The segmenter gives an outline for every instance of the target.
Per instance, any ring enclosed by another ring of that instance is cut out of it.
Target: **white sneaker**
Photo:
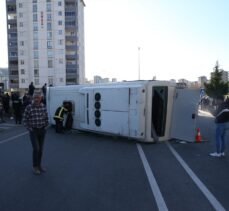
[[[221,153],[213,152],[215,153],[210,153],[209,155],[213,157],[221,157]]]
[[[225,155],[225,152],[223,152],[219,154],[223,157],[225,157],[226,153]]]

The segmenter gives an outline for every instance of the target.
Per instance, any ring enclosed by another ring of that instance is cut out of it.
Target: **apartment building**
[[[80,84],[84,83],[85,74],[84,49],[84,9],[85,5],[83,0],[6,0],[7,21],[8,39],[9,83],[10,88],[27,88],[33,80],[35,87],[42,87],[44,83],[55,86],[73,84]]]

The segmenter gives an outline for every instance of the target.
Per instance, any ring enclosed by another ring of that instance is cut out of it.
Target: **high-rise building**
[[[199,87],[203,87],[202,88],[204,87],[204,83],[207,83],[207,77],[205,76],[201,76],[199,77],[198,78],[198,83]]]
[[[84,83],[85,73],[84,50],[84,9],[85,5],[83,0],[6,0],[7,21],[8,39],[9,83],[10,88],[27,88],[33,80],[35,87],[42,87],[44,83],[51,85],[58,86],[56,85],[80,84]]]
[[[228,82],[229,80],[229,72],[228,71],[224,71],[223,69],[218,70],[222,73],[221,78],[223,82]],[[211,72],[211,79],[213,77],[214,73],[215,72]]]

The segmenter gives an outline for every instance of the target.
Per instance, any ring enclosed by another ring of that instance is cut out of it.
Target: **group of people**
[[[12,119],[14,118],[16,124],[21,124],[22,120],[22,115],[27,105],[29,105],[32,101],[32,97],[34,93],[35,89],[35,87],[33,84],[33,82],[31,82],[28,88],[28,93],[25,93],[22,98],[19,93],[20,92],[15,91],[11,92],[11,96],[7,91],[6,93],[0,92],[0,122],[5,122],[4,118],[7,117],[11,117]],[[42,101],[45,105],[46,103],[46,83],[45,83],[42,88]]]

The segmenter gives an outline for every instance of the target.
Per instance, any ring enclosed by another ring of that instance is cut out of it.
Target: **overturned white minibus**
[[[50,87],[47,90],[46,100],[50,123],[55,124],[53,117],[57,108],[63,104],[63,102],[68,102],[71,106],[73,117],[73,129],[98,133],[106,134],[114,136],[122,136],[144,142],[153,142],[167,140],[173,138],[189,141],[195,141],[195,117],[197,113],[199,97],[199,90],[189,89],[183,89],[177,88],[175,83],[164,81],[135,81],[131,82],[126,82],[90,85],[77,85]]]

